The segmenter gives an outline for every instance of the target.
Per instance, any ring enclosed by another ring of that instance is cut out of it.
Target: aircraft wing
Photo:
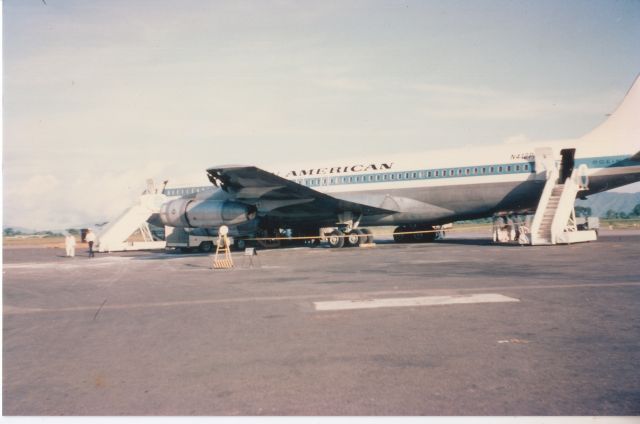
[[[254,166],[229,165],[209,168],[207,172],[210,181],[239,200],[257,206],[259,211],[264,212],[276,211],[280,215],[296,215],[300,217],[322,216],[326,217],[335,216],[339,213],[348,212],[366,215],[394,214],[395,211],[339,199],[286,179]]]

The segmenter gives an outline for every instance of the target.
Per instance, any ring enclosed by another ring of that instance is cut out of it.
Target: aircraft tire
[[[407,230],[408,229],[404,226],[398,226],[394,231],[393,238],[395,243],[405,243],[409,240],[407,240],[407,235],[405,234],[398,234],[396,233],[406,232]]]
[[[358,246],[362,243],[366,242],[367,237],[366,236],[361,230],[357,229],[353,229],[348,233],[348,237],[346,239],[346,244],[350,247],[356,247]]]
[[[366,238],[365,243],[370,244],[374,242],[374,237],[372,231],[366,228],[361,229],[361,230],[366,236]]]
[[[341,248],[344,246],[345,242],[344,233],[338,230],[335,230],[328,234],[328,242],[331,248]]]
[[[435,232],[430,232],[428,233],[418,233],[410,235],[411,241],[421,243],[426,243],[435,241],[437,233]],[[416,231],[433,231],[433,226],[420,226],[415,228]]]
[[[265,249],[272,249],[281,247],[282,244],[280,240],[258,240],[257,242],[259,246],[260,246]]]

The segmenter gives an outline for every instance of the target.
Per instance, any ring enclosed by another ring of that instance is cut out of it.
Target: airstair
[[[152,249],[161,249],[165,247],[166,241],[155,241],[153,237],[147,221],[154,213],[158,213],[161,205],[166,201],[166,196],[147,190],[142,195],[135,204],[126,210],[118,217],[110,222],[97,236],[98,240],[96,250],[99,252],[105,252],[135,250]]]
[[[594,230],[582,231],[577,230],[574,206],[578,192],[588,189],[588,181],[585,168],[574,169],[569,177],[562,181],[558,167],[554,164],[546,170],[546,181],[531,227],[531,245],[540,245],[569,244],[579,242],[593,241],[598,238]]]

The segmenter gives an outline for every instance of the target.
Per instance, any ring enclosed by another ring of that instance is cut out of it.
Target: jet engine
[[[253,219],[256,217],[256,207],[241,203],[225,200],[207,200],[185,199],[176,199],[161,205],[160,218],[165,225],[175,227],[192,227],[201,228],[218,227],[222,225],[235,225],[244,223]]]

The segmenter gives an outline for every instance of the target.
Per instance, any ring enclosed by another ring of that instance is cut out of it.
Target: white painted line
[[[515,302],[519,302],[519,299],[509,297],[499,294],[486,294],[458,295],[448,296],[435,296],[404,298],[396,298],[357,300],[331,301],[314,302],[316,311],[325,311],[365,309],[392,307],[431,306],[440,305],[463,304],[486,303]]]

